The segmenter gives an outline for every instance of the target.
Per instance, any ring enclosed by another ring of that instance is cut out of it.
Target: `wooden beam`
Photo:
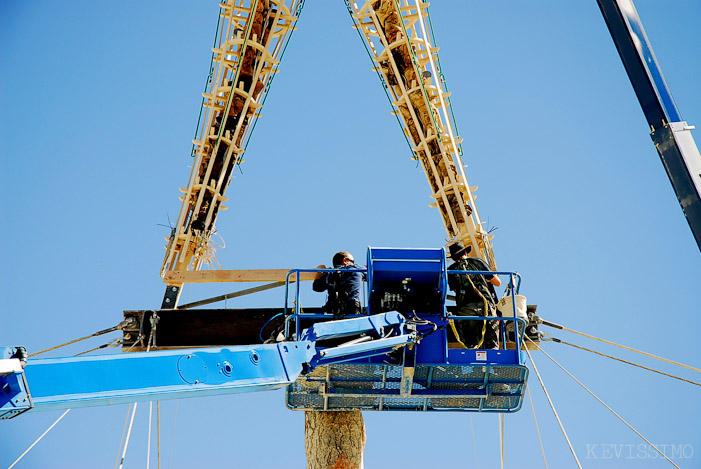
[[[164,283],[171,285],[175,285],[187,283],[231,282],[266,282],[285,281],[289,270],[285,269],[259,269],[255,270],[214,270],[192,271],[167,271],[163,278]],[[301,281],[313,280],[316,274],[315,272],[300,272]],[[290,275],[290,281],[296,281],[296,274]]]

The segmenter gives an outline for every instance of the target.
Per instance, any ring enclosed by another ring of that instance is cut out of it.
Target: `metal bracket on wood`
[[[181,290],[181,286],[172,285],[168,285],[166,288],[162,304],[161,309],[175,309],[180,295]]]

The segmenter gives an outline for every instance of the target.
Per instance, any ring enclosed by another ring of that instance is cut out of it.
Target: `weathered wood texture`
[[[212,270],[190,271],[166,271],[163,277],[163,282],[172,285],[188,283],[229,282],[252,282],[285,281],[288,273],[290,269],[258,269],[254,270]],[[300,278],[304,281],[314,279],[316,272],[300,272]],[[291,283],[296,280],[296,274],[292,274],[290,278]]]
[[[363,454],[366,438],[363,416],[361,411],[335,412],[324,412],[306,411],[305,416],[305,447],[308,469],[358,469],[363,467]]]

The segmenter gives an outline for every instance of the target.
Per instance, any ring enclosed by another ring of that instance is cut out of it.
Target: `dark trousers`
[[[499,343],[499,321],[462,320],[454,322],[460,339],[466,347],[470,348],[489,349],[498,349]],[[496,316],[496,308],[492,303],[487,303],[488,312],[485,312],[484,303],[469,303],[458,308],[457,315],[464,316]]]
[[[333,314],[334,319],[342,319],[346,316],[357,315],[361,315],[361,306],[359,302],[355,300],[340,300],[336,301],[330,301],[324,306],[324,310],[326,313]]]

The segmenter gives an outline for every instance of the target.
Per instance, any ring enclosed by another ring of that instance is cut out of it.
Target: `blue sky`
[[[431,13],[443,69],[450,88],[470,184],[476,186],[479,214],[495,232],[494,247],[499,269],[521,272],[524,292],[546,320],[698,367],[700,254],[648,134],[647,125],[594,0],[563,2],[554,0],[485,2],[452,0],[432,3]],[[158,308],[164,291],[159,275],[168,220],[177,218],[179,188],[188,182],[191,145],[209,63],[218,7],[216,2],[5,2],[0,3],[0,117],[2,202],[0,344],[39,350],[118,324],[123,310]],[[346,248],[362,260],[367,246],[440,247],[446,236],[422,172],[416,166],[342,1],[308,0],[240,169],[228,192],[230,209],[219,216],[217,227],[226,243],[217,260],[228,269],[311,267],[328,262],[335,251]],[[303,414],[285,409],[282,391],[177,402],[162,402],[162,465],[173,467],[304,467]],[[700,388],[550,342],[544,348],[653,443],[685,449],[675,462],[683,467],[701,467]],[[365,467],[499,467],[497,416],[472,414],[366,413]],[[644,443],[541,354],[533,355],[578,456],[586,467],[668,467]],[[698,33],[701,4],[695,0],[636,0],[636,5],[681,114],[691,124],[701,125],[701,37]],[[17,467],[108,467],[116,461],[127,405],[73,410]],[[526,399],[522,411],[506,417],[506,467],[544,467],[530,404]],[[9,466],[61,413],[37,411],[0,424],[0,466]],[[531,388],[549,467],[570,467],[574,462],[533,372]],[[699,382],[698,373],[654,362],[543,327],[554,336]],[[140,405],[126,465],[143,468],[146,459],[147,405]],[[229,307],[280,306],[283,292],[276,291],[227,303]],[[183,302],[236,290],[221,286],[186,288]],[[99,339],[52,355],[71,355],[107,342]],[[321,304],[321,295],[308,293],[307,304]]]

